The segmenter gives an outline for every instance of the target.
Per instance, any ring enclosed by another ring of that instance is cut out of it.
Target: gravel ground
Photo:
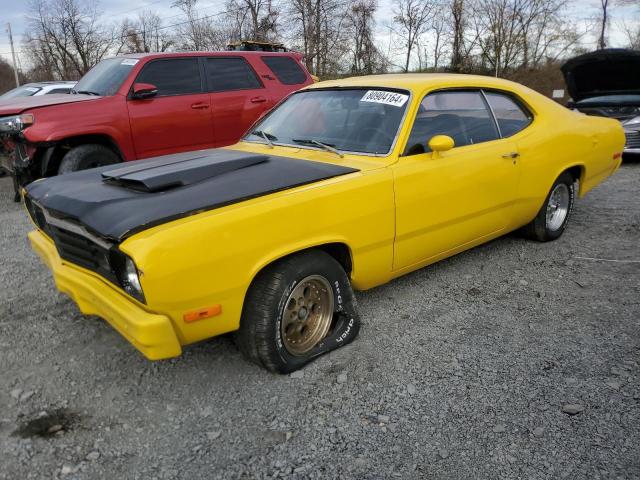
[[[55,291],[50,276],[27,246],[28,222],[19,205],[11,203],[10,180],[0,178],[0,279],[0,478],[8,480],[34,478],[305,478],[496,478],[553,479],[640,478],[640,162],[626,163],[615,176],[578,203],[568,230],[559,241],[542,245],[511,235],[357,296],[363,317],[363,331],[353,344],[326,356],[291,376],[274,376],[244,361],[228,336],[188,348],[180,359],[153,363],[144,359],[101,319],[81,316],[70,300]],[[605,258],[632,262],[594,261],[579,257]]]

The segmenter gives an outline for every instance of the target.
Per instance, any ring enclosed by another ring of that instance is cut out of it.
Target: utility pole
[[[14,72],[15,77],[16,87],[20,87],[18,72],[16,57],[13,40],[11,27],[10,23],[7,23],[7,29],[10,43],[13,62],[13,66]]]

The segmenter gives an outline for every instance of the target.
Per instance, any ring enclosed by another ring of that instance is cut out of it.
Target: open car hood
[[[626,94],[640,94],[640,51],[621,49],[605,49],[588,53],[568,60],[561,68],[569,95],[576,101],[598,96]]]
[[[177,154],[107,166],[39,180],[28,185],[25,201],[36,223],[46,231],[34,213],[33,205],[44,208],[49,216],[75,224],[106,240],[118,242],[135,233],[169,221],[295,187],[359,171],[345,166],[306,160],[221,149],[214,149]]]
[[[96,100],[103,97],[83,94],[53,94],[46,95],[22,97],[0,100],[0,116],[18,114],[32,109],[46,107],[55,105],[85,101]]]

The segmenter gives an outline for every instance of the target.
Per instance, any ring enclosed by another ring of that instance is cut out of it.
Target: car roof
[[[439,88],[446,87],[461,88],[465,87],[492,88],[510,90],[526,88],[514,82],[489,76],[443,73],[402,73],[398,74],[389,74],[354,77],[319,82],[307,87],[307,89],[341,87],[394,88],[408,90],[412,92],[421,92],[429,88]]]
[[[21,86],[25,86],[42,87],[54,85],[69,85],[77,83],[76,81],[45,81],[41,82],[32,82],[21,85]]]
[[[285,52],[246,51],[198,51],[176,52],[165,52],[143,53],[136,53],[120,55],[118,57],[142,59],[152,58],[175,57],[183,57],[204,56],[213,55],[217,56],[221,55],[232,56],[284,56],[300,55],[299,53],[291,51]]]

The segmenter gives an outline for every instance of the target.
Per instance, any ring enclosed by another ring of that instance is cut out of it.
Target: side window
[[[255,72],[245,59],[238,57],[219,57],[217,58],[207,58],[206,63],[206,68],[209,90],[213,92],[262,88],[263,87]]]
[[[55,88],[57,89],[53,89],[46,93],[47,95],[50,94],[69,94],[70,92],[70,88]]]
[[[525,112],[522,107],[511,98],[506,95],[493,92],[484,92],[493,112],[499,127],[502,137],[508,137],[514,135],[528,126],[531,122],[532,118],[529,112]]]
[[[456,147],[479,143],[494,140],[499,138],[495,123],[479,91],[443,91],[427,95],[422,101],[410,135],[404,155],[413,155],[430,151],[427,144],[434,135],[447,135],[453,138]]]
[[[288,85],[294,85],[303,83],[306,81],[307,77],[301,67],[293,58],[286,56],[262,56],[262,60],[275,75],[281,83]]]
[[[201,81],[198,58],[194,57],[188,58],[178,58],[163,60],[155,60],[146,65],[136,79],[136,83],[147,83],[155,85],[158,90],[157,96],[166,96],[192,94],[202,92]]]

